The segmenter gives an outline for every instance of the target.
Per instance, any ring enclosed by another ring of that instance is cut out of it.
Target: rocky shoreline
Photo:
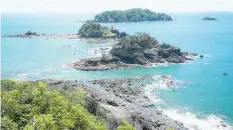
[[[187,130],[182,123],[173,120],[164,115],[162,110],[156,107],[155,103],[151,101],[145,93],[145,82],[153,81],[152,77],[135,77],[137,78],[114,79],[110,80],[108,79],[94,80],[88,81],[66,80],[54,80],[50,79],[44,80],[39,80],[48,83],[49,88],[64,89],[75,88],[81,88],[85,90],[88,94],[89,100],[97,102],[96,106],[92,104],[90,107],[95,108],[95,112],[94,110],[93,113],[104,113],[109,129],[114,130],[120,124],[121,120],[126,120],[138,130],[164,130],[168,129],[183,130]]]
[[[145,67],[150,66],[155,64],[159,65],[160,64],[165,64],[176,63],[174,64],[189,62],[187,61],[193,60],[194,57],[199,55],[194,53],[182,52],[180,48],[172,46],[168,44],[164,43],[160,43],[155,39],[148,34],[141,34],[137,35],[127,36],[125,37],[120,39],[120,41],[114,45],[111,49],[108,54],[104,54],[100,57],[95,58],[83,59],[77,62],[73,63],[72,67],[76,69],[88,71],[102,71],[106,70],[124,68]]]

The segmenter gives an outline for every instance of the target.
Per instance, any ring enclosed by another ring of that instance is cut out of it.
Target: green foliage
[[[29,130],[39,129],[42,130],[49,129],[53,130],[62,129],[71,129],[100,130],[104,130],[105,128],[102,122],[97,120],[95,116],[91,115],[83,106],[85,103],[86,93],[82,90],[75,90],[67,92],[62,93],[58,91],[49,91],[46,84],[41,82],[19,82],[8,80],[2,80],[1,83],[3,89],[1,91],[1,111],[2,115],[1,129],[6,130],[22,129]]]
[[[101,13],[96,15],[95,17],[95,21],[98,22],[132,22],[149,21],[159,21],[157,20],[167,21],[172,20],[171,16],[168,15],[164,13],[156,13],[148,9],[132,8],[134,9],[130,9],[123,11],[119,10],[105,11]]]
[[[119,32],[119,30],[115,29],[112,27],[111,29],[105,26],[101,26],[99,23],[91,22],[93,21],[89,21],[84,24],[83,24],[79,30],[78,34],[82,36],[81,37],[99,38],[113,38],[120,37],[120,38],[125,36],[128,35],[124,32]]]
[[[166,130],[176,130],[173,128],[166,128]]]
[[[70,88],[72,89],[68,89],[65,91],[60,91],[61,95],[68,99],[72,102],[73,105],[80,104],[83,106],[86,106],[86,98],[87,94],[85,90],[81,89],[80,89]]]
[[[121,125],[116,129],[119,130],[135,130],[137,129],[127,123],[127,121],[123,120],[122,119]]]
[[[6,117],[2,117],[1,120],[1,129],[6,130],[16,130],[18,126],[17,125],[17,124],[10,119]]]
[[[103,37],[108,38],[112,38],[117,36],[117,33],[113,33],[111,30],[107,29],[103,31]]]
[[[103,31],[107,28],[102,26],[98,23],[90,22],[86,22],[86,23],[82,25],[78,33],[80,35],[84,37],[91,37],[96,38],[103,37]]]
[[[122,48],[122,49],[127,51],[128,52],[133,53],[142,51],[146,49],[150,49],[156,45],[158,43],[157,40],[152,37],[148,34],[144,33],[139,33],[136,35],[128,36],[124,38],[121,39],[119,43],[116,44],[114,48]]]

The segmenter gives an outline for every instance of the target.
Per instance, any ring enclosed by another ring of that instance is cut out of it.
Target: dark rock
[[[154,106],[152,110],[145,109],[145,107],[152,107],[153,102],[149,101],[143,97],[146,97],[144,88],[140,84],[144,81],[152,80],[152,77],[141,77],[137,78],[133,78],[121,79],[110,80],[106,79],[89,81],[89,85],[84,84],[83,82],[79,82],[59,80],[42,80],[48,83],[49,88],[63,89],[76,88],[80,88],[84,89],[87,93],[88,97],[86,102],[88,111],[93,114],[99,116],[106,118],[108,128],[113,130],[117,128],[122,120],[126,120],[138,130],[150,129],[151,130],[164,130],[167,128],[173,128],[179,130],[188,130],[179,122],[171,119],[164,115],[161,111],[156,109]],[[129,81],[137,87],[131,89],[127,86],[125,86]],[[98,84],[100,86],[97,88],[91,86],[92,83]],[[115,84],[115,87],[109,87],[114,84]],[[107,87],[108,91],[105,90]]]
[[[30,36],[37,36],[39,35],[35,32],[27,31],[29,32],[27,32],[23,35]]]
[[[201,55],[198,57],[202,58],[205,56]]]
[[[181,52],[181,48],[175,47],[165,43],[161,44],[155,39],[148,34],[142,33],[138,33],[138,34],[131,36],[127,36],[123,38],[116,44],[113,47],[107,55],[103,55],[99,61],[97,57],[96,60],[91,59],[87,59],[82,61],[75,64],[74,63],[74,68],[84,70],[106,70],[110,69],[123,68],[139,66],[144,66],[148,64],[155,63],[166,63],[164,62],[173,63],[183,63],[186,61],[191,60],[193,60],[187,56],[193,55],[191,54],[193,53]],[[83,66],[82,62],[84,62],[85,66]]]
[[[205,17],[201,20],[218,20],[218,19],[211,17]]]
[[[227,76],[227,73],[223,73],[224,76]]]
[[[122,38],[127,36],[127,33],[125,32],[120,32],[119,37]]]

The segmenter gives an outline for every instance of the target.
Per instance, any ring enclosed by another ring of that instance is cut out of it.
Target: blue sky
[[[90,13],[97,13],[106,10],[136,8],[148,8],[154,11],[165,12],[198,12],[221,11],[233,11],[233,0],[1,0],[0,5],[0,12],[20,12],[24,13],[29,12],[59,12]]]

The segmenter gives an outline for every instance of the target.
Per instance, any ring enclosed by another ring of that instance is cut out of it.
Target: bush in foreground
[[[8,80],[4,80],[0,83],[2,84],[1,97],[1,114],[1,129],[6,130],[22,129],[29,130],[39,129],[42,130],[48,129],[52,130],[65,129],[71,129],[94,130],[105,130],[104,123],[96,119],[96,117],[90,114],[85,107],[80,104],[85,104],[83,98],[84,94],[80,90],[76,90],[76,92],[71,93],[67,96],[75,96],[77,100],[69,100],[69,98],[64,97],[60,92],[56,91],[49,91],[46,84],[41,82],[42,83],[24,82],[19,82]]]

